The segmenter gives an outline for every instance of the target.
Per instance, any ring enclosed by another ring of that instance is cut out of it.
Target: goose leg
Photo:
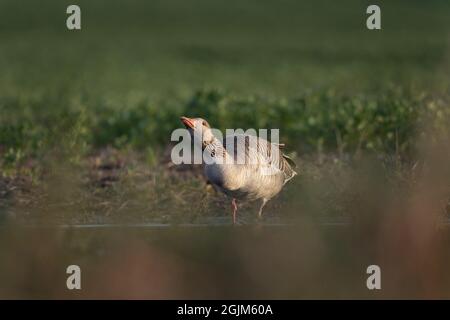
[[[233,224],[236,224],[236,216],[237,210],[238,208],[237,203],[235,198],[233,198],[232,201],[232,218]]]
[[[268,201],[268,199],[264,198],[262,199],[262,203],[259,210],[258,214],[258,218],[260,218],[261,220],[262,216],[262,212],[264,207]]]

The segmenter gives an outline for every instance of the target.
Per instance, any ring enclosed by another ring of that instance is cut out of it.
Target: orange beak
[[[194,128],[194,123],[192,119],[182,116],[181,118],[180,116],[180,119],[186,127],[187,128]]]

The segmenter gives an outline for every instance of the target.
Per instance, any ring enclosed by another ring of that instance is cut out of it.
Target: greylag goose
[[[221,141],[214,135],[208,122],[201,118],[180,117],[181,121],[189,131],[191,135],[200,134],[197,144],[203,150],[203,154],[209,156],[213,161],[204,162],[204,171],[207,178],[215,188],[232,198],[232,222],[236,224],[237,200],[262,200],[257,217],[261,218],[263,209],[267,202],[280,192],[284,185],[297,174],[293,169],[296,164],[279,150],[285,145],[271,143],[264,139],[253,135],[237,134],[227,136]]]

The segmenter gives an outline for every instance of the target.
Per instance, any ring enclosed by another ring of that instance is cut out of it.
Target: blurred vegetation
[[[354,156],[382,156],[385,165],[393,155],[393,168],[383,171],[390,181],[406,174],[402,169],[421,158],[424,143],[448,141],[450,117],[450,77],[449,21],[450,5],[447,1],[382,1],[382,31],[368,31],[365,27],[367,1],[348,1],[345,6],[328,1],[209,1],[205,0],[99,1],[77,1],[82,10],[82,31],[68,31],[65,26],[67,1],[40,1],[38,8],[32,1],[0,1],[0,209],[25,206],[36,208],[39,197],[50,198],[46,185],[55,171],[78,173],[64,185],[84,190],[73,207],[89,214],[75,221],[93,221],[96,212],[109,212],[100,205],[105,202],[116,209],[128,207],[133,195],[140,195],[134,203],[151,218],[164,211],[184,212],[186,203],[200,202],[198,212],[211,212],[213,204],[204,205],[202,185],[197,178],[171,173],[162,164],[172,129],[180,127],[179,115],[204,117],[216,128],[280,128],[281,139],[305,166],[304,179],[292,188],[290,202],[302,189],[305,195],[301,200],[313,195],[316,168],[330,158],[332,175],[324,176],[319,188],[323,197],[333,174],[337,176]],[[342,189],[351,189],[339,184],[337,177],[335,190],[325,202],[332,201],[330,212],[349,212]],[[94,187],[108,179],[112,181],[106,189]],[[114,150],[113,169],[101,169],[111,164],[110,150]],[[106,176],[91,171],[109,171]]]

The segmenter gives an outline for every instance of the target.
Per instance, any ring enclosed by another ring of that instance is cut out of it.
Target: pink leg
[[[236,224],[236,216],[237,210],[238,208],[237,203],[235,198],[233,198],[232,203],[232,208],[233,212],[232,213],[232,218],[233,224]]]

